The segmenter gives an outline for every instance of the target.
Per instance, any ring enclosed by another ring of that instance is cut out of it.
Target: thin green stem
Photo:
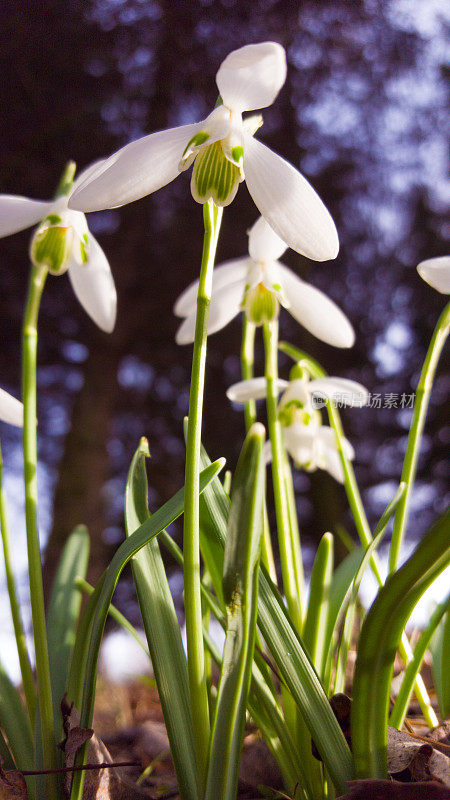
[[[247,320],[247,316],[243,312],[243,322],[241,352],[241,371],[243,380],[247,380],[254,377],[254,356],[255,330],[255,325]],[[257,418],[256,411],[256,404],[254,400],[251,400],[246,403],[244,408],[246,431],[248,431]]]
[[[6,498],[3,483],[3,462],[0,448],[0,523],[4,558],[6,579],[8,593],[21,674],[27,709],[30,719],[32,730],[34,728],[36,709],[36,692],[31,665],[28,654],[25,635],[22,621],[12,562],[8,519],[6,505]]]
[[[450,303],[448,303],[437,322],[425,359],[417,388],[412,423],[410,428],[401,479],[406,485],[406,490],[396,513],[390,547],[389,568],[390,574],[396,570],[400,551],[407,523],[410,499],[415,479],[420,448],[432,387],[437,366],[444,345],[450,330]]]
[[[197,722],[194,728],[200,791],[203,796],[207,771],[210,725],[202,627],[202,617],[200,577],[199,528],[199,483],[201,432],[208,322],[213,269],[222,212],[209,200],[203,207],[205,232],[197,301],[197,313],[192,368],[189,408],[189,419],[186,450],[184,525],[183,540],[185,607],[189,681],[192,716]]]
[[[46,627],[40,549],[37,518],[37,448],[36,425],[36,374],[37,352],[37,322],[41,298],[47,275],[47,268],[32,266],[23,325],[23,367],[22,374],[24,415],[23,436],[26,522],[29,578],[39,706],[41,726],[44,769],[53,769],[57,767],[54,733],[52,699]],[[47,775],[46,780],[48,800],[57,800],[56,780],[54,775]]]
[[[301,548],[300,533],[298,521],[298,516],[293,482],[292,471],[288,455],[285,452],[285,479],[288,504],[291,538],[291,543],[293,554],[293,560],[298,601],[302,620],[304,620],[306,613],[303,561]]]
[[[266,397],[268,426],[272,452],[272,475],[280,557],[284,591],[291,618],[296,628],[300,633],[302,624],[302,617],[299,602],[294,564],[294,554],[292,546],[290,521],[285,479],[285,460],[284,447],[278,413],[278,394],[277,390],[278,368],[278,322],[263,323],[265,355]]]

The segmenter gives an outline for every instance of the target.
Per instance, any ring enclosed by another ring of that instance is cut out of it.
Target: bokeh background
[[[445,0],[251,0],[43,0],[37,4],[16,0],[1,7],[1,60],[0,191],[45,199],[51,197],[67,159],[75,159],[80,168],[144,133],[205,118],[218,96],[214,76],[223,57],[243,44],[271,39],[284,44],[288,59],[288,78],[275,104],[266,110],[259,138],[302,170],[323,198],[337,224],[342,247],[336,261],[317,265],[288,250],[284,261],[335,300],[349,316],[358,334],[355,347],[343,352],[316,341],[282,311],[281,336],[308,351],[331,373],[362,381],[372,393],[413,393],[433,328],[445,299],[419,279],[415,267],[421,259],[445,254],[446,212],[445,37],[450,17]],[[151,507],[163,502],[183,483],[184,453],[181,422],[187,410],[191,349],[174,345],[177,322],[171,308],[180,291],[198,274],[202,243],[202,212],[190,195],[188,173],[154,195],[121,209],[89,215],[88,222],[109,258],[119,292],[118,321],[113,335],[100,334],[76,302],[67,278],[49,278],[42,306],[39,351],[39,441],[42,539],[47,542],[45,564],[47,588],[65,538],[76,523],[86,522],[92,535],[91,578],[94,582],[123,538],[123,495],[126,472],[141,434],[148,436],[152,457],[149,469]],[[375,522],[397,488],[411,415],[410,408],[369,408],[343,411],[345,429],[356,450],[356,470],[371,523]],[[209,339],[204,440],[211,457],[225,455],[231,468],[235,465],[244,428],[242,415],[225,398],[226,387],[239,378],[240,320]],[[0,385],[18,395],[20,391],[20,329],[28,272],[29,231],[0,241]],[[445,414],[446,370],[442,362],[433,392],[408,531],[410,543],[418,538],[445,505],[445,454],[450,434]],[[320,534],[341,524],[354,534],[343,489],[325,475],[298,472],[295,477],[302,531],[309,563]],[[20,432],[3,425],[1,432],[21,594],[26,599],[20,444]],[[256,220],[257,212],[243,184],[232,206],[225,211],[217,262],[247,253],[246,229]],[[117,603],[135,619],[132,583],[127,578],[118,586]],[[7,605],[2,603],[0,633],[7,629]],[[173,571],[172,586],[180,597],[180,575]],[[289,363],[282,357],[280,371],[287,378]]]

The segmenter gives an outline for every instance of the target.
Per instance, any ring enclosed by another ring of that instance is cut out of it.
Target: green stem
[[[247,380],[253,378],[254,374],[254,354],[255,332],[255,325],[248,321],[245,312],[243,315],[243,323],[241,353],[241,371],[243,380]],[[257,418],[256,411],[256,404],[254,400],[251,400],[246,403],[244,408],[246,431],[248,431]]]
[[[433,334],[423,366],[417,389],[412,422],[409,433],[401,480],[406,483],[406,490],[396,512],[390,548],[389,571],[391,574],[396,570],[399,554],[407,523],[410,498],[414,483],[423,431],[434,378],[441,352],[450,331],[450,303],[448,303],[438,321]]]
[[[9,527],[6,506],[6,498],[3,483],[3,462],[0,448],[0,523],[4,558],[6,579],[8,593],[18,655],[25,698],[32,729],[34,729],[36,706],[36,693],[31,665],[29,659],[17,592],[12,564]]]
[[[280,557],[284,591],[291,618],[297,630],[301,632],[302,618],[299,602],[294,564],[294,555],[292,546],[290,521],[285,479],[285,456],[281,428],[278,416],[278,393],[277,389],[278,369],[277,357],[278,353],[278,322],[263,323],[263,331],[265,351],[265,373],[267,390],[266,395],[268,426],[272,452],[272,475]]]
[[[301,548],[300,533],[298,521],[298,516],[293,482],[292,471],[288,455],[285,452],[285,479],[288,504],[291,536],[291,544],[293,553],[295,578],[298,601],[302,620],[304,620],[306,613],[303,561]]]
[[[23,325],[23,393],[24,415],[23,435],[26,521],[30,595],[35,652],[36,669],[44,765],[44,769],[53,769],[57,767],[54,732],[51,685],[45,616],[41,561],[37,516],[37,473],[36,400],[37,325],[40,302],[47,275],[47,268],[32,266]],[[46,780],[48,800],[57,800],[55,775],[47,775]]]
[[[186,451],[184,528],[183,536],[185,608],[189,682],[192,717],[197,721],[194,728],[200,791],[202,796],[206,780],[209,744],[210,723],[202,628],[202,615],[200,581],[199,528],[199,481],[201,433],[208,321],[211,296],[212,275],[222,212],[210,199],[203,207],[205,232],[197,301],[197,313],[192,368],[189,408],[189,418]]]

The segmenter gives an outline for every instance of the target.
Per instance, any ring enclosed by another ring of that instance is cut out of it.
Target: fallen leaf
[[[397,781],[364,779],[347,782],[349,791],[335,800],[450,800],[450,790],[438,783],[428,781],[424,782],[403,783]]]
[[[0,765],[0,800],[28,800],[28,794],[25,780],[21,772],[14,770],[8,770],[4,771]]]

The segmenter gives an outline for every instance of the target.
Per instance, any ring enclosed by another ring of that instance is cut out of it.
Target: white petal
[[[446,294],[450,294],[450,256],[443,256],[426,260],[420,263],[417,268],[420,275],[428,284],[441,293]]]
[[[0,420],[1,420],[15,426],[19,427],[23,427],[23,406],[21,402],[2,389],[0,389]]]
[[[101,172],[108,159],[107,158],[103,158],[97,160],[91,164],[79,173],[76,177],[71,190],[70,195],[78,188],[94,176],[97,172]]]
[[[114,282],[108,261],[102,249],[91,233],[89,237],[90,246],[88,263],[79,264],[75,261],[71,262],[68,272],[73,289],[80,303],[88,314],[101,329],[109,333],[113,330],[115,324],[117,303],[117,296]]]
[[[239,280],[245,282],[247,272],[252,262],[247,257],[228,261],[214,268],[212,282],[212,295],[225,286],[234,283]],[[198,288],[198,280],[188,286],[178,298],[173,309],[175,316],[184,317],[188,316],[195,311],[196,307]],[[244,283],[242,289],[242,294],[244,290]]]
[[[249,252],[252,259],[256,261],[265,263],[278,260],[288,247],[283,240],[276,234],[264,218],[260,217],[248,232],[249,240]]]
[[[320,461],[319,466],[325,469],[340,483],[344,483],[344,473],[341,458],[337,448],[337,441],[335,431],[331,428],[327,426],[322,426],[318,432],[318,442],[320,449]],[[352,446],[348,440],[344,438],[343,443],[344,452],[348,459],[352,460],[354,457],[354,451]]]
[[[266,377],[258,377],[251,379],[241,381],[230,386],[226,393],[229,400],[236,403],[243,404],[251,400],[258,400],[266,397]],[[278,394],[285,390],[289,384],[287,380],[278,379],[277,384],[277,390]]]
[[[323,405],[320,400],[323,396],[336,402],[355,407],[361,407],[367,404],[369,400],[369,393],[367,389],[357,382],[343,378],[331,377],[312,380],[308,385],[311,394],[317,401],[312,403],[316,407]]]
[[[52,210],[54,205],[54,201],[49,202],[33,200],[22,196],[10,195],[0,195],[0,237],[4,237],[25,229],[42,221]]]
[[[86,212],[117,207],[134,201],[151,193],[172,181],[179,173],[179,163],[187,143],[199,128],[199,124],[191,124],[157,132],[130,143],[114,154],[73,192],[69,200],[69,207]]]
[[[335,303],[322,292],[299,278],[289,269],[283,265],[279,264],[282,277],[282,284],[284,293],[290,305],[288,309],[297,321],[318,338],[334,346],[346,348],[351,347],[354,342],[354,331],[348,319]]]
[[[280,44],[273,42],[265,42],[257,44],[247,45],[230,53],[222,63],[216,77],[217,86],[225,105],[235,111],[249,111],[266,107],[272,104],[286,78],[286,58],[284,49]]]
[[[248,134],[244,134],[244,168],[248,189],[258,209],[279,237],[292,249],[314,260],[321,261],[335,258],[340,248],[336,228],[331,216],[316,192],[304,177],[292,165]]]
[[[212,334],[224,327],[239,313],[243,295],[243,285],[241,280],[230,285],[227,285],[217,292],[211,299],[208,328],[208,334]],[[193,342],[195,336],[196,310],[183,321],[176,334],[176,342],[179,344],[189,344]]]
[[[317,432],[317,426],[312,425],[308,426],[299,423],[295,423],[287,428],[283,428],[283,432],[286,448],[290,455],[299,466],[304,466],[310,464],[314,459],[314,445]],[[314,463],[311,468],[316,468]]]

